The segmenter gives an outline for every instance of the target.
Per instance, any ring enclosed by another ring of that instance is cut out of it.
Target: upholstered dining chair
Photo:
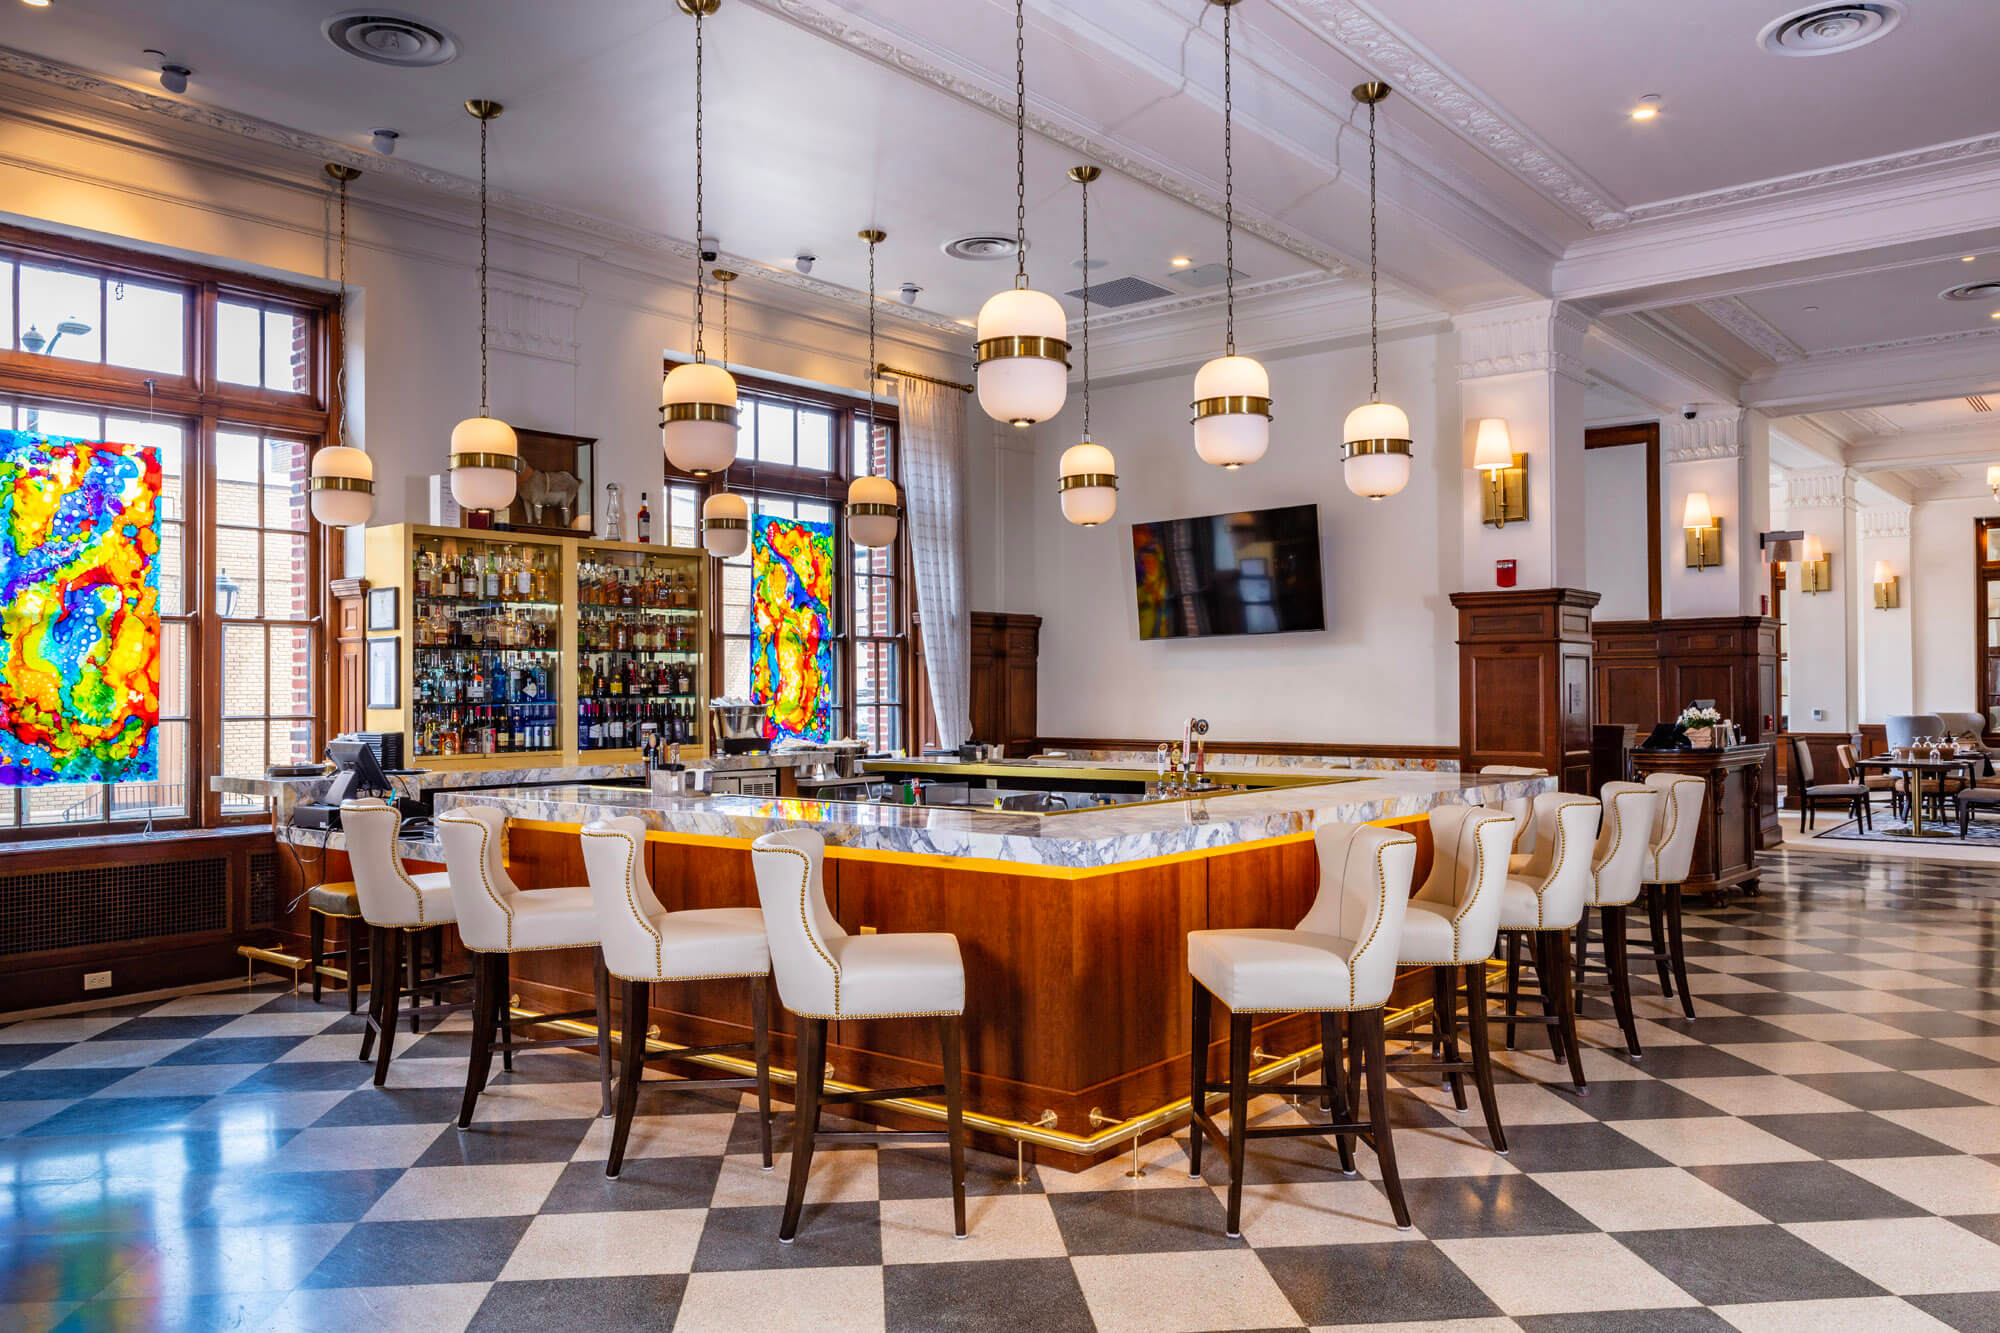
[[[1553,1058],[1567,1061],[1578,1094],[1588,1091],[1576,1032],[1569,935],[1583,916],[1592,881],[1592,847],[1602,809],[1597,798],[1553,791],[1535,797],[1536,849],[1520,868],[1510,873],[1503,895],[1499,929],[1505,941],[1506,987],[1504,994],[1507,1047],[1513,1050],[1517,1022],[1537,1023],[1549,1027]],[[1524,941],[1532,944],[1532,961],[1539,985],[1542,1012],[1533,1016],[1519,1014],[1521,973],[1520,950]]]
[[[1859,781],[1823,784],[1816,781],[1816,770],[1809,747],[1798,736],[1787,736],[1790,762],[1790,783],[1801,802],[1802,827],[1806,831],[1813,829],[1817,808],[1827,803],[1844,804],[1850,816],[1865,829],[1869,823],[1869,786]],[[1852,755],[1843,761],[1851,767]]]

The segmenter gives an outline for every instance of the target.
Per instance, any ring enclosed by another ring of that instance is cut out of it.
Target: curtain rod
[[[976,391],[973,385],[894,367],[887,364],[877,364],[877,375],[917,380],[956,389],[964,393],[972,393]]]

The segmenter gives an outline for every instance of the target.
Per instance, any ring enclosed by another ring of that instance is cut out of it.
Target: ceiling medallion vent
[[[1773,54],[1790,57],[1818,56],[1851,49],[1883,37],[1902,20],[1904,9],[1903,0],[1870,0],[1864,3],[1818,4],[1790,13],[1767,25],[1758,35],[1759,45]]]
[[[387,11],[363,9],[340,12],[323,22],[322,31],[335,46],[348,53],[372,62],[405,68],[435,67],[450,62],[458,53],[458,43],[450,34],[419,19]]]
[[[972,261],[995,261],[1015,258],[1017,251],[1016,238],[1010,235],[990,234],[972,234],[945,242],[942,247],[944,253],[953,258]]]
[[[1090,284],[1088,288],[1088,300],[1094,306],[1112,309],[1155,300],[1173,295],[1171,290],[1136,276],[1126,276]],[[1081,300],[1085,298],[1085,289],[1080,288],[1064,293],[1074,299]]]
[[[1940,293],[1940,297],[1945,300],[1974,302],[2000,299],[2000,279],[1989,279],[1955,286]]]

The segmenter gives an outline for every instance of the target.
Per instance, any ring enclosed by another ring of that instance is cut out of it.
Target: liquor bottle
[[[487,557],[484,580],[484,596],[489,600],[498,600],[501,594],[500,579],[497,557],[489,551]]]
[[[533,579],[528,556],[525,552],[515,558],[514,576],[515,580],[515,594],[518,599],[527,600],[533,597]]]
[[[470,553],[465,553],[460,559],[460,596],[468,598],[478,598],[480,590],[478,572],[474,563],[474,559]]]
[[[650,543],[651,537],[651,517],[647,501],[647,493],[642,492],[640,503],[636,517],[637,529],[637,539],[641,544]]]

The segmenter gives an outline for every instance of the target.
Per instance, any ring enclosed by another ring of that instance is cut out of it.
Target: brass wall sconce
[[[1899,607],[1899,580],[1886,561],[1878,561],[1875,567],[1874,576],[1875,605],[1877,609],[1895,609]]]
[[[1698,570],[1723,566],[1722,520],[1713,515],[1706,492],[1693,492],[1688,495],[1684,510],[1683,525],[1685,530],[1686,568]]]
[[[1800,563],[1800,588],[1803,593],[1812,594],[1824,593],[1831,589],[1831,558],[1815,535],[1807,535]]]
[[[1799,558],[1799,551],[1806,536],[1802,529],[1760,533],[1759,540],[1765,562],[1771,564],[1789,563]]]
[[[1486,474],[1487,484],[1482,500],[1482,522],[1500,529],[1510,522],[1526,521],[1529,517],[1526,455],[1513,451],[1505,419],[1485,418],[1478,423],[1473,468]]]

